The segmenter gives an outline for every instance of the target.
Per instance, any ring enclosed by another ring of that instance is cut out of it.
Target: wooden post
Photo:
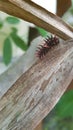
[[[57,0],[57,15],[61,17],[62,17],[65,12],[71,7],[71,0]]]

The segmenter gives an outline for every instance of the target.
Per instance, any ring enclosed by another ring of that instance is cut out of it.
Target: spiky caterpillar
[[[55,36],[50,35],[52,36],[51,37],[47,36],[48,37],[44,40],[44,44],[43,45],[39,45],[39,46],[36,53],[37,57],[39,57],[39,59],[42,59],[48,52],[52,47],[57,45],[58,43],[59,45],[59,38]]]

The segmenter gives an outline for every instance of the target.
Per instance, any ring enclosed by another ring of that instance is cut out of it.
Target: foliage
[[[11,41],[9,37],[7,38],[6,38],[4,42],[3,53],[3,59],[6,65],[8,65],[10,63],[12,56],[12,50]]]
[[[55,111],[56,109],[56,113],[60,118],[71,117],[69,116],[73,117],[73,98],[72,100],[73,94],[73,90],[69,90],[71,91],[66,92],[66,94],[64,94],[59,102],[56,106]]]
[[[3,46],[3,60],[6,65],[8,65],[11,61],[13,55],[12,51],[13,53],[12,46],[13,43],[18,47],[24,51],[26,51],[28,48],[28,46],[25,42],[18,34],[18,29],[16,27],[20,22],[21,21],[17,18],[12,16],[8,16],[3,20],[0,19],[0,31],[1,31],[3,27],[4,27],[6,23],[10,25],[12,25],[12,27],[10,27],[11,31],[8,35],[4,33],[2,34],[5,35],[6,35],[5,38]],[[48,33],[48,32],[43,29],[39,27],[36,27],[37,30],[41,36],[45,37]]]
[[[73,98],[72,100],[73,94],[73,90],[69,90],[71,91],[66,92],[62,97],[58,103],[52,111],[44,120],[43,130],[54,130],[52,129],[57,130],[73,130]]]
[[[2,34],[5,35],[6,35],[4,40],[3,49],[3,60],[5,64],[6,65],[7,65],[11,62],[13,54],[12,51],[13,53],[12,46],[13,43],[22,50],[25,51],[28,49],[28,46],[25,42],[18,34],[18,29],[16,27],[20,22],[21,21],[17,18],[12,16],[8,16],[3,20],[0,19],[0,32],[5,25],[5,23],[10,24],[8,25],[12,25],[14,26],[10,27],[11,31],[8,35],[4,33]],[[47,35],[47,31],[46,31],[43,29],[39,27],[36,27],[40,35],[44,37]]]
[[[27,46],[24,42],[16,33],[12,32],[10,35],[12,39],[17,46],[23,50],[27,50]]]
[[[6,65],[7,65],[11,62],[12,56],[12,45],[13,43],[17,46],[24,51],[25,51],[29,48],[28,47],[25,42],[22,38],[18,36],[18,31],[15,25],[19,24],[20,22],[20,20],[18,18],[10,16],[8,16],[3,20],[4,21],[0,20],[0,32],[1,30],[5,25],[6,22],[8,22],[6,23],[14,26],[11,28],[11,30],[10,34],[6,35],[5,38],[3,46],[3,60]]]
[[[1,20],[0,23],[0,30],[3,26],[3,24]]]
[[[6,18],[6,21],[10,24],[17,24],[21,21],[15,17],[10,16]]]
[[[45,37],[48,33],[48,32],[43,29],[39,27],[37,27],[37,29],[41,36]]]

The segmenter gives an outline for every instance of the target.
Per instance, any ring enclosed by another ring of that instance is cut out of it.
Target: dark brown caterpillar
[[[39,46],[36,53],[37,57],[39,57],[39,59],[41,59],[48,53],[49,49],[50,49],[54,46],[58,44],[59,44],[59,38],[55,36],[50,35],[52,36],[51,37],[47,36],[48,37],[44,40],[44,44],[43,45],[39,45]]]

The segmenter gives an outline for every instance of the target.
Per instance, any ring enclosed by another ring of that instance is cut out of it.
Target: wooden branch
[[[73,38],[72,40],[64,42],[63,44],[60,44],[54,48],[50,50],[46,57],[42,61],[38,60],[36,64],[34,65],[17,80],[14,84],[0,100],[0,129],[11,130],[33,130],[42,119],[51,111],[62,95],[70,83],[73,77]]]
[[[71,27],[67,24],[60,18],[44,9],[41,7],[37,5],[31,1],[27,0],[0,0],[0,10],[1,10],[9,14],[16,16],[25,20],[31,22],[40,27],[43,28],[48,31],[52,33],[54,33],[63,39],[66,39],[64,40],[68,39],[73,38],[73,28]]]

